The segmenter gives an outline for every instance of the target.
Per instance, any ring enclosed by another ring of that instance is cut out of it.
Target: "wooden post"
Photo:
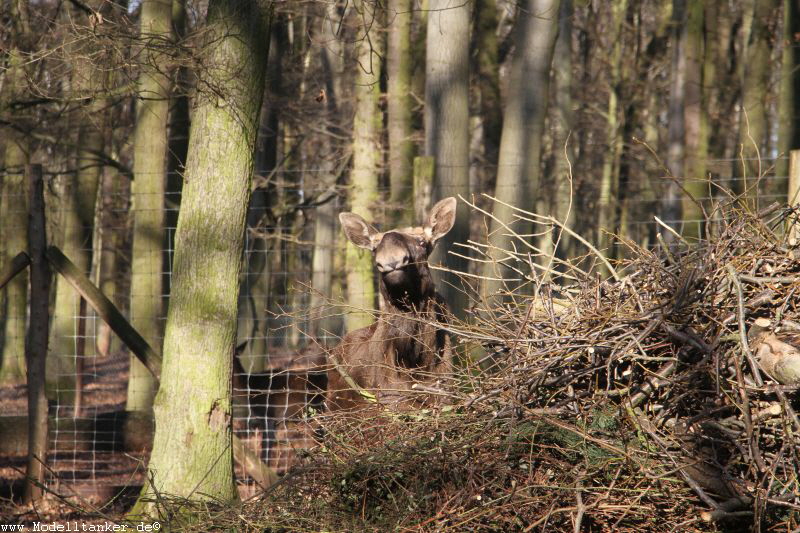
[[[788,193],[788,204],[794,206],[800,204],[800,150],[795,149],[790,151],[789,158]]]
[[[51,272],[45,256],[46,242],[45,209],[43,193],[42,165],[26,165],[26,172],[30,198],[30,205],[28,229],[29,254],[31,263],[30,272],[30,320],[26,343],[27,388],[28,392],[28,451],[24,499],[26,503],[34,502],[42,498],[48,443],[48,406],[45,394],[45,365],[48,346],[49,318],[49,293],[51,281]]]
[[[50,246],[45,253],[53,267],[92,307],[157,379],[160,378],[161,364],[161,358],[146,341],[130,324],[112,302],[95,287],[85,274],[55,246]]]
[[[428,210],[431,206],[433,184],[435,169],[435,158],[431,156],[419,156],[414,158],[413,165],[413,190],[414,212],[415,219],[413,223],[418,224],[425,219]]]
[[[0,272],[0,290],[12,279],[30,265],[30,258],[24,251],[20,251]]]
[[[800,150],[795,149],[790,151],[789,158],[789,165],[788,188],[787,203],[794,207],[800,205]],[[791,232],[790,236],[790,243],[795,244],[800,236],[800,229],[796,225]]]
[[[162,362],[161,357],[131,325],[108,298],[100,292],[82,272],[55,246],[50,246],[46,252],[46,256],[58,273],[64,277],[121,339],[141,362],[151,371],[156,380],[160,380],[160,375]],[[262,486],[269,486],[277,482],[277,474],[260,460],[237,436],[233,434],[232,439],[234,459],[242,465],[247,473]]]

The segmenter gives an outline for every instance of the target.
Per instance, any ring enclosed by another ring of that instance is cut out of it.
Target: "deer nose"
[[[403,268],[409,264],[410,259],[407,255],[400,259],[393,259],[382,262],[378,262],[377,265],[378,270],[382,273],[386,273]]]

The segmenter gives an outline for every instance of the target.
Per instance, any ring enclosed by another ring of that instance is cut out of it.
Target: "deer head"
[[[421,227],[412,227],[379,232],[357,214],[346,212],[338,216],[348,239],[356,246],[373,252],[375,263],[380,275],[381,292],[390,304],[403,308],[417,304],[423,299],[434,295],[434,287],[428,264],[428,258],[438,240],[451,230],[455,222],[457,202],[455,198],[449,197],[438,202],[432,209],[428,218]]]

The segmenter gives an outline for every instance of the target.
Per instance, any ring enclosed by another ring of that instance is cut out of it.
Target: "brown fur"
[[[447,310],[445,301],[436,293],[427,258],[438,239],[453,227],[456,200],[449,198],[438,203],[424,226],[378,233],[358,216],[347,213],[340,216],[348,238],[358,246],[372,250],[379,273],[379,286],[386,305],[373,325],[349,333],[329,355],[327,405],[329,409],[349,409],[365,405],[365,398],[349,385],[343,374],[348,375],[359,388],[376,396],[379,401],[400,408],[424,405],[434,400],[430,395],[414,391],[414,384],[433,386],[452,371],[452,351],[448,335],[441,325],[446,320]]]

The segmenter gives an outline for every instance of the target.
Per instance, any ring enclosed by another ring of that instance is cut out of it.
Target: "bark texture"
[[[610,72],[610,84],[608,97],[606,134],[608,147],[603,157],[603,165],[601,177],[598,204],[597,242],[600,247],[606,249],[606,254],[613,256],[613,250],[608,249],[611,242],[610,233],[617,233],[619,229],[619,219],[618,212],[620,165],[623,141],[621,133],[624,126],[624,120],[620,108],[620,91],[623,71],[622,40],[623,23],[628,7],[628,0],[614,0],[611,9],[612,14]]]
[[[267,17],[262,5],[231,0],[211,0],[208,14],[208,37],[216,40],[209,53],[206,75],[222,92],[199,95],[190,138],[182,205],[177,227],[172,292],[165,335],[161,386],[154,402],[156,429],[148,476],[153,482],[146,484],[132,514],[152,514],[153,510],[143,499],[156,492],[201,500],[231,501],[237,498],[233,478],[231,440],[231,374],[236,331],[237,301],[246,216],[250,196],[254,149],[266,60],[264,36],[268,33]]]
[[[387,126],[389,142],[389,166],[391,190],[391,203],[397,210],[393,222],[394,226],[402,226],[411,224],[413,213],[413,168],[414,146],[411,139],[412,131],[412,118],[411,79],[412,73],[411,50],[411,36],[412,4],[411,0],[389,0],[388,8],[387,91]]]
[[[102,96],[105,74],[93,61],[99,53],[94,42],[76,41],[72,50],[76,58],[71,75],[71,83],[76,95],[88,102],[77,112],[76,127],[77,133],[76,173],[61,177],[60,198],[60,234],[55,240],[62,243],[62,251],[85,274],[89,273],[92,263],[93,233],[97,192],[103,165],[97,154],[103,153],[108,115],[103,111],[106,103]],[[78,360],[89,354],[83,338],[87,329],[88,316],[81,316],[80,297],[69,284],[57,278],[55,282],[55,307],[51,328],[47,366],[47,381],[48,397],[62,404],[72,404],[76,399],[77,380],[80,364]],[[74,6],[72,17],[81,24],[88,26],[90,22],[85,12]]]
[[[130,312],[132,324],[152,347],[160,352],[162,324],[162,250],[164,243],[164,199],[165,195],[170,83],[165,57],[158,52],[158,47],[147,45],[143,53],[143,65],[138,84],[137,117],[134,141],[134,180],[132,185],[134,230],[132,259]],[[144,0],[142,6],[140,38],[146,43],[172,38],[172,0]],[[156,390],[156,380],[137,358],[131,355],[126,409],[130,411],[150,411]]]
[[[381,154],[380,137],[382,118],[379,105],[380,93],[379,83],[382,53],[379,36],[375,29],[375,15],[372,4],[358,1],[356,8],[363,18],[357,41],[358,73],[355,92],[356,104],[353,131],[353,166],[351,174],[350,205],[353,212],[372,217],[371,210],[375,207],[378,197],[377,187]],[[372,258],[369,252],[358,248],[348,241],[346,251],[347,289],[347,302],[355,310],[346,316],[346,330],[352,331],[368,325],[373,321],[371,311],[375,308],[376,296]]]
[[[502,202],[533,211],[540,193],[539,184],[542,142],[548,99],[550,71],[557,32],[560,0],[528,0],[518,14],[516,33],[516,47],[509,75],[509,88],[504,114],[503,130],[501,139],[495,197]],[[513,224],[512,209],[496,202],[492,214],[497,218],[491,222],[489,239],[492,262],[487,263],[483,273],[487,279],[484,285],[484,295],[497,295],[503,284],[499,280],[504,274],[499,262],[506,259],[504,250],[511,250],[511,238],[502,224],[508,224],[524,235],[528,230],[520,224]]]
[[[460,0],[430,0],[428,8],[425,93],[425,155],[435,157],[435,185],[434,200],[461,195],[465,198],[469,198],[469,40],[471,3]],[[460,202],[454,229],[443,239],[431,259],[432,264],[443,263],[452,270],[467,271],[467,260],[448,253],[454,242],[465,243],[469,238],[469,219],[466,205]],[[457,317],[463,317],[467,304],[466,295],[458,288],[460,284],[457,277],[448,273],[435,272],[434,276],[437,280],[437,288]]]
[[[779,97],[778,154],[784,156],[776,161],[775,175],[779,177],[788,176],[789,167],[788,163],[789,151],[800,148],[800,127],[798,120],[800,89],[800,7],[795,0],[783,0],[783,46]]]
[[[28,249],[28,243],[26,231],[28,214],[25,181],[23,169],[28,159],[23,139],[12,136],[6,141],[4,163],[6,171],[2,179],[0,194],[0,225],[3,241],[0,245],[0,267],[4,267],[19,253]],[[22,271],[6,285],[0,298],[0,325],[3,329],[0,333],[0,383],[23,383],[25,376],[25,344],[28,286],[28,275]],[[12,70],[9,81],[13,83],[14,75]]]
[[[767,155],[769,128],[769,88],[772,74],[771,61],[771,49],[774,38],[773,20],[778,4],[778,0],[754,0],[751,12],[744,14],[752,17],[752,24],[744,56],[741,103],[737,157],[741,156],[743,160],[734,162],[735,175],[742,179],[733,183],[736,192],[746,192],[748,197],[755,198],[758,194],[758,179],[768,166],[763,160]]]
[[[673,0],[673,11],[672,15],[673,31],[673,44],[671,64],[672,71],[668,109],[668,141],[666,165],[675,180],[671,180],[666,184],[661,203],[661,214],[664,222],[675,229],[679,229],[682,213],[682,202],[677,181],[683,180],[685,149],[684,139],[685,131],[684,109],[685,97],[685,85],[687,62],[685,55],[686,41],[685,19],[686,5],[685,0]],[[665,241],[671,242],[675,239],[672,233],[662,229],[661,231]]]

